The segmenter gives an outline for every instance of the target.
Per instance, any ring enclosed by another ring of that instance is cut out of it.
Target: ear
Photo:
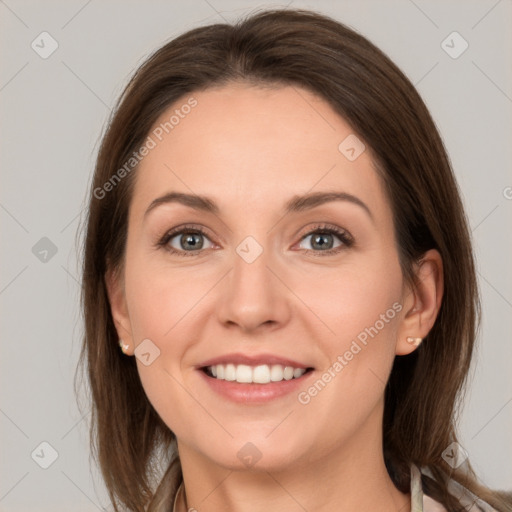
[[[117,269],[112,271],[107,271],[105,275],[105,281],[107,289],[107,293],[109,298],[111,312],[118,336],[123,343],[129,347],[123,352],[128,355],[133,355],[134,347],[131,324],[126,301],[122,272]]]
[[[414,351],[420,343],[416,342],[408,342],[407,338],[416,340],[425,338],[434,324],[441,306],[444,288],[443,269],[443,263],[439,251],[432,249],[425,253],[416,267],[415,272],[416,279],[413,285],[407,286],[403,300],[404,308],[404,314],[398,332],[398,337],[396,345],[396,355],[405,355]]]

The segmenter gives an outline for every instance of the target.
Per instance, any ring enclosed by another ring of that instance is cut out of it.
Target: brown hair
[[[414,282],[414,265],[431,247],[440,251],[444,268],[444,298],[436,323],[420,347],[410,355],[396,357],[386,390],[383,435],[385,462],[396,487],[405,493],[410,491],[410,463],[430,469],[431,477],[423,476],[424,491],[453,511],[462,509],[446,487],[449,476],[456,479],[501,510],[511,510],[498,494],[480,487],[469,464],[466,472],[452,470],[440,455],[456,437],[455,412],[470,366],[480,311],[475,269],[468,227],[458,189],[442,140],[426,107],[413,85],[382,51],[352,29],[324,15],[302,10],[269,10],[252,15],[234,25],[217,24],[194,29],[162,46],[137,70],[118,101],[101,144],[91,190],[85,238],[82,305],[86,330],[79,363],[86,369],[92,395],[91,445],[116,512],[120,503],[134,511],[169,510],[181,476],[174,435],[149,403],[139,379],[135,359],[122,356],[109,305],[105,277],[107,272],[122,269],[130,201],[136,167],[105,193],[98,193],[146,139],[156,119],[171,105],[192,92],[240,81],[254,85],[293,85],[305,88],[325,100],[369,147],[375,164],[384,181],[392,209],[402,272],[407,281]]]

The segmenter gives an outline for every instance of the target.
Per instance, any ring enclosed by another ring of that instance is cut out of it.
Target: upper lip
[[[198,368],[202,368],[212,366],[219,364],[230,364],[239,365],[241,364],[250,366],[267,365],[280,365],[306,369],[312,366],[288,358],[270,354],[249,355],[238,353],[232,353],[212,358],[200,364]]]

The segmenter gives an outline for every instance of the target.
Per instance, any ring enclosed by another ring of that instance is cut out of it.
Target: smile
[[[217,364],[203,368],[207,375],[218,380],[222,380],[246,384],[256,383],[257,384],[267,384],[273,382],[287,381],[299,378],[311,369],[307,368],[298,368],[277,364],[269,365],[265,364],[253,366],[242,364]]]

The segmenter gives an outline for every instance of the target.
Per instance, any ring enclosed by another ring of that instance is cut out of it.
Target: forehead
[[[367,147],[355,160],[347,157],[347,145],[354,147],[358,153],[361,149],[352,128],[322,99],[303,89],[293,86],[270,88],[255,87],[241,84],[231,84],[223,87],[196,92],[182,98],[169,107],[156,121],[149,134],[154,146],[139,164],[133,202],[133,209],[143,209],[157,196],[173,191],[205,195],[214,198],[221,207],[245,208],[252,206],[255,213],[260,209],[268,209],[270,203],[278,207],[292,196],[318,190],[339,190],[356,195],[368,204],[372,204],[377,213],[386,208],[383,188]]]

